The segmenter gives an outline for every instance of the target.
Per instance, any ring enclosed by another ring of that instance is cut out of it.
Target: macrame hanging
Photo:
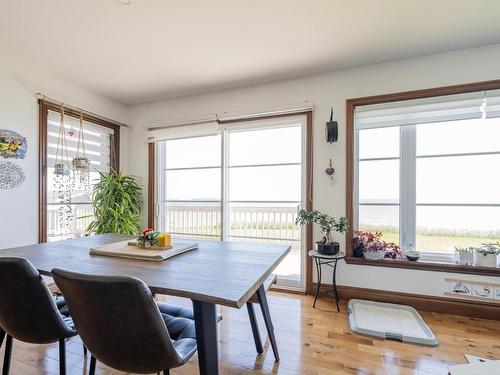
[[[72,198],[72,194],[74,183],[74,176],[70,163],[70,159],[68,153],[66,138],[66,134],[64,122],[64,106],[62,103],[60,111],[60,120],[58,137],[58,141],[55,158],[54,171],[54,201],[58,203],[57,218],[56,226],[63,235],[69,229],[73,221]]]
[[[83,118],[83,114],[84,113],[80,112],[80,121],[78,133],[78,137],[76,153],[75,157],[72,161],[73,170],[76,176],[75,180],[76,184],[74,189],[78,191],[83,191],[84,195],[89,196],[90,192],[90,161],[86,156],[84,136]]]

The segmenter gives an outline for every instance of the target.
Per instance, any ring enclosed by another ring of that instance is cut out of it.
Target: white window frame
[[[306,185],[307,181],[307,115],[297,115],[295,116],[286,116],[269,119],[261,119],[231,123],[220,127],[218,132],[211,135],[219,134],[221,138],[221,196],[220,200],[221,218],[221,235],[212,237],[215,240],[229,240],[228,228],[229,216],[229,206],[231,202],[228,197],[229,185],[229,154],[228,139],[231,132],[254,130],[273,129],[281,127],[290,127],[300,123],[301,131],[301,201],[296,205],[304,207],[307,200],[307,189]],[[165,191],[165,177],[164,172],[167,170],[165,164],[165,141],[158,141],[155,150],[155,172],[157,176],[155,186],[155,222],[159,228],[164,228],[165,208],[166,199],[163,195]],[[305,254],[306,240],[306,232],[305,227],[300,227],[301,238],[300,243],[301,255],[300,264],[301,262],[300,279],[298,283],[294,281],[278,277],[278,283],[280,287],[293,290],[304,290],[305,286],[306,264]],[[197,135],[190,135],[188,136],[182,136],[174,139],[193,138]],[[204,169],[216,167],[212,166],[210,167],[192,168],[182,168],[185,169]],[[273,165],[290,165],[290,163],[278,163]],[[246,239],[242,238],[237,240],[243,241]],[[204,233],[199,236],[206,236]],[[204,134],[199,137],[209,135]]]
[[[497,204],[490,204],[468,203],[464,204],[436,203],[417,203],[416,198],[416,169],[417,159],[423,158],[473,156],[488,154],[489,155],[500,155],[500,149],[496,152],[475,152],[443,154],[433,154],[417,155],[416,145],[417,137],[417,125],[408,125],[404,126],[400,126],[400,150],[399,157],[368,158],[362,159],[359,158],[359,129],[355,129],[354,148],[354,176],[353,201],[354,205],[353,216],[354,228],[359,228],[359,161],[382,160],[394,160],[399,159],[400,163],[399,189],[400,193],[399,198],[399,220],[400,248],[405,249],[416,248],[416,231],[417,227],[416,223],[417,207],[430,205],[435,207],[458,206],[500,206]],[[435,262],[455,262],[455,254],[427,252],[423,251],[420,259]]]

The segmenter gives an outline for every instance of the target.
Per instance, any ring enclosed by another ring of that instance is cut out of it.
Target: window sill
[[[411,261],[404,259],[393,259],[369,260],[362,258],[358,258],[350,256],[345,258],[346,263],[351,264],[369,266],[383,267],[400,268],[431,271],[470,274],[496,276],[500,276],[500,268],[458,265],[454,263],[446,262],[431,261],[427,260]]]

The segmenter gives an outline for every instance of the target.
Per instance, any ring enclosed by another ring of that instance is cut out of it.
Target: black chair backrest
[[[181,365],[182,361],[174,347],[163,319],[148,287],[139,279],[122,276],[98,276],[75,273],[59,269],[53,269],[52,274],[65,299],[71,315],[82,340],[89,350],[98,360],[111,367],[125,372],[142,373],[151,373]]]
[[[9,257],[0,257],[0,327],[13,337],[24,342],[35,343],[51,343],[63,338],[74,336],[74,331],[67,326],[58,310],[50,292],[39,273],[30,262],[23,258]]]

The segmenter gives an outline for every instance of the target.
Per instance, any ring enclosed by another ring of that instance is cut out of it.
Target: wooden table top
[[[90,255],[88,250],[92,247],[125,240],[132,237],[114,234],[105,234],[89,237],[32,245],[0,250],[0,256],[14,256],[27,258],[43,275],[50,276],[52,268],[61,268],[80,273],[99,275],[124,275],[136,277],[144,281],[154,293],[173,295],[226,306],[241,308],[289,252],[291,246],[225,241],[198,241],[199,248],[160,262],[156,262]]]

